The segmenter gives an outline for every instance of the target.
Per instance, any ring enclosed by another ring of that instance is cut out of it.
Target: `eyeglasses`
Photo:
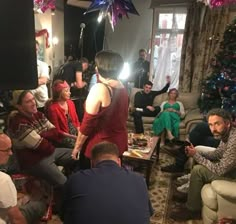
[[[4,152],[8,153],[11,152],[11,148],[7,148],[9,149],[1,150],[0,151],[0,152]]]

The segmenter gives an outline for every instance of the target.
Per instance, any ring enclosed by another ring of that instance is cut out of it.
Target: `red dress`
[[[125,88],[120,89],[112,88],[113,95],[111,100],[111,104],[106,107],[101,107],[99,112],[95,115],[88,114],[85,110],[84,118],[81,125],[80,132],[84,135],[89,136],[83,145],[82,151],[88,159],[91,157],[91,150],[94,145],[102,141],[108,141],[116,144],[118,146],[121,156],[128,148],[128,144],[126,123],[128,115],[128,96],[127,92]]]

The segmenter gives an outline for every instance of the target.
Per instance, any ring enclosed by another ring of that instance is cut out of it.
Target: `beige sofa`
[[[224,218],[228,218],[236,220],[236,182],[230,181],[220,180],[216,180],[211,183],[212,184],[207,184],[202,188],[201,195],[203,203],[202,214],[203,223],[206,224],[211,224],[216,223],[218,219]]]
[[[178,100],[182,102],[184,106],[186,114],[184,118],[181,122],[180,125],[180,134],[179,139],[181,140],[185,140],[189,132],[195,125],[203,120],[203,116],[200,112],[198,105],[199,94],[195,93],[180,93],[178,99]],[[152,125],[155,118],[153,117],[142,117],[143,121],[144,129],[146,130],[150,130],[152,129]],[[159,105],[160,106],[163,101],[167,100],[167,93],[165,93],[155,97],[153,104],[155,106]],[[130,108],[134,108],[134,97],[136,93],[137,92],[142,90],[134,87],[131,91],[130,96],[130,105],[129,103]],[[133,117],[130,113],[129,115],[127,125],[128,128],[134,130],[134,126]]]

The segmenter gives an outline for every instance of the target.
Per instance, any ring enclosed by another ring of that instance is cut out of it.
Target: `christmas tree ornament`
[[[55,6],[56,0],[34,0],[34,11],[38,12],[39,13],[44,13],[46,10],[51,9],[55,9]]]
[[[224,6],[234,4],[236,3],[236,0],[210,0],[210,7],[212,7],[212,8]]]
[[[99,16],[98,18],[100,21],[107,17],[108,18],[111,25],[112,29],[114,29],[114,26],[117,25],[118,21],[119,20],[123,18],[123,16],[126,16],[128,19],[128,13],[139,15],[138,11],[136,9],[131,0],[93,0],[86,12],[87,13],[95,11],[100,10]]]
[[[212,66],[213,70],[212,74],[204,80],[202,86],[203,86],[202,91],[203,96],[200,99],[200,108],[203,113],[213,108],[221,107],[231,112],[233,105],[236,105],[236,100],[231,97],[236,96],[236,47],[235,43],[236,37],[236,33],[233,31],[236,31],[236,19],[234,19],[231,24],[228,25],[225,31],[223,36],[223,40],[220,44],[220,50],[210,62],[211,67]]]

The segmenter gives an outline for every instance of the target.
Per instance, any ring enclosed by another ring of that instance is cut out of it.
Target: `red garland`
[[[35,36],[38,37],[44,35],[45,35],[46,41],[46,48],[49,48],[50,47],[49,40],[49,34],[47,30],[48,29],[45,29],[41,30],[37,32],[35,32]]]

